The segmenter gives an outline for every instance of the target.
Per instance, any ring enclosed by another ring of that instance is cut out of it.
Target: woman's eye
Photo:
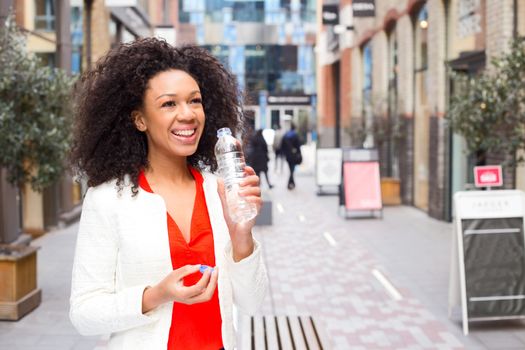
[[[174,107],[176,105],[175,101],[167,101],[163,103],[161,107]]]
[[[200,98],[194,98],[196,99],[192,99],[191,102],[191,103],[196,104],[200,104],[202,103],[202,99]]]

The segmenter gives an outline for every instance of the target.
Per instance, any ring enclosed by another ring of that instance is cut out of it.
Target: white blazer
[[[172,302],[162,305],[142,315],[142,297],[145,287],[157,284],[172,271],[166,216],[166,206],[161,196],[139,189],[138,195],[132,197],[129,180],[119,194],[115,180],[89,189],[84,200],[77,241],[72,277],[72,288],[70,302],[70,319],[78,331],[84,335],[111,334],[108,349],[167,349],[167,345],[172,316]],[[224,349],[235,349],[234,305],[247,314],[253,314],[262,302],[267,284],[267,278],[259,243],[255,241],[255,250],[250,256],[236,263],[232,260],[231,243],[218,192],[216,176],[204,172],[203,187],[213,232],[216,264],[219,268],[218,291],[222,323],[222,337]]]

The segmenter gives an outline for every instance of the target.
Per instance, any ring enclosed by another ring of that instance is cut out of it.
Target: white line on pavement
[[[305,222],[306,220],[304,215],[300,214],[298,216],[300,222]]]
[[[395,300],[397,301],[402,299],[402,295],[399,292],[392,284],[379,270],[373,268],[372,273],[374,276],[381,284],[387,291],[390,296]]]
[[[276,207],[280,214],[284,213],[284,209],[281,203],[277,203],[276,206]]]
[[[328,232],[324,232],[323,234],[325,238],[328,242],[331,245],[335,247],[337,244],[335,240],[332,235]]]

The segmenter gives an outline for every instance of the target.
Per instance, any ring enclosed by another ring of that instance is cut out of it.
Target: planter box
[[[383,205],[401,205],[400,188],[400,180],[396,178],[381,178],[381,185],[382,199]]]
[[[18,320],[38,306],[41,301],[41,290],[37,288],[37,252],[38,248],[30,246],[0,245],[0,320]]]

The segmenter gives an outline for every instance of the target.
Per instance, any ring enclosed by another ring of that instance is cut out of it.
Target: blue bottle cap
[[[213,268],[207,265],[201,265],[199,269],[200,272],[203,273],[206,271],[204,270],[211,269],[210,273],[211,272],[213,272]]]

